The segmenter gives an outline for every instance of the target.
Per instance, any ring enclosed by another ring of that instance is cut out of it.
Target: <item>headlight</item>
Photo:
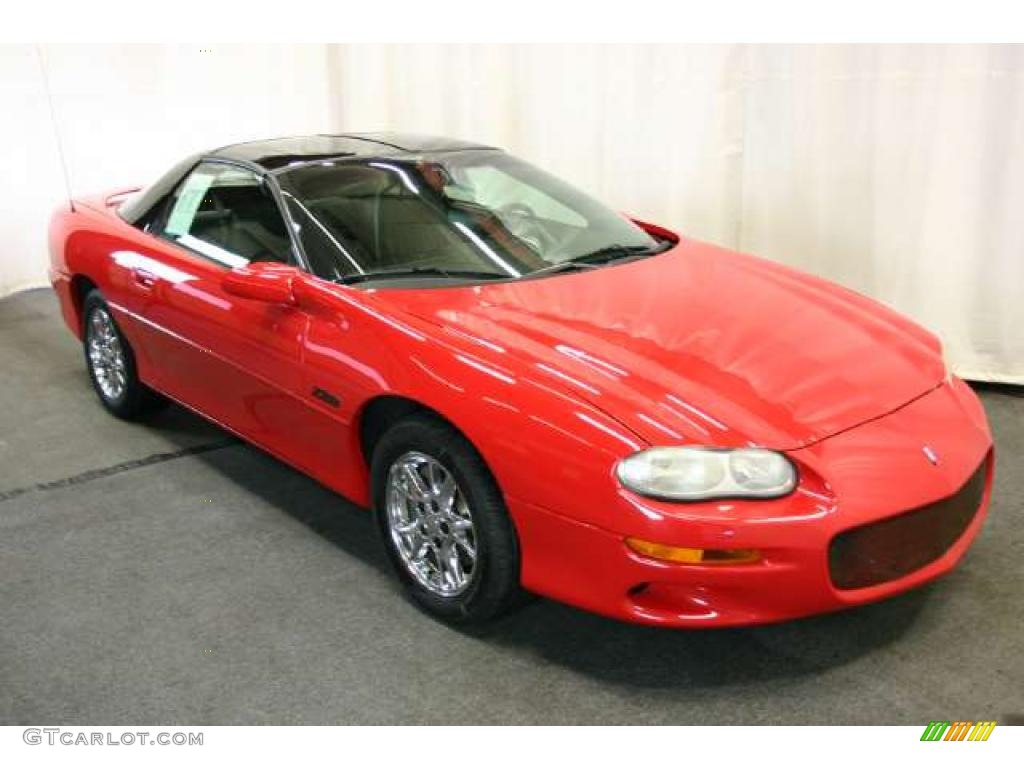
[[[774,498],[789,494],[797,485],[797,473],[792,463],[780,452],[757,448],[719,449],[702,447],[661,447],[644,450],[620,461],[616,467],[616,474],[623,485],[641,495],[672,500],[689,501],[731,497]]]

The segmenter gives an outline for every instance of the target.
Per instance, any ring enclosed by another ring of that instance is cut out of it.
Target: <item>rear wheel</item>
[[[93,290],[87,295],[83,305],[83,343],[87,368],[95,390],[105,408],[119,418],[130,420],[139,418],[166,403],[162,397],[139,381],[132,349],[118,328],[110,310],[98,290]]]
[[[480,624],[515,607],[520,598],[518,541],[501,494],[482,457],[464,437],[440,419],[418,414],[395,425],[383,435],[374,450],[372,464],[373,495],[377,518],[390,560],[415,602],[431,614],[454,624]]]

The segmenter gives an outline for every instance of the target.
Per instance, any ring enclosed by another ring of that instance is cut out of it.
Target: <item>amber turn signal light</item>
[[[734,565],[758,562],[762,558],[758,549],[704,549],[677,547],[659,544],[635,538],[628,538],[624,541],[630,549],[641,555],[655,559],[676,563],[710,565]]]

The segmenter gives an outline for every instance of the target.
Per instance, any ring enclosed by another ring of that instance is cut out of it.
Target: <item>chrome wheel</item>
[[[98,306],[90,315],[86,330],[86,336],[89,364],[96,382],[104,398],[109,401],[116,401],[124,394],[127,384],[127,372],[125,356],[114,322],[106,309]]]
[[[433,457],[419,451],[410,451],[397,458],[388,470],[385,500],[389,533],[404,567],[419,584],[436,596],[448,598],[461,594],[469,587],[476,573],[478,562],[477,543],[472,514],[452,473]]]

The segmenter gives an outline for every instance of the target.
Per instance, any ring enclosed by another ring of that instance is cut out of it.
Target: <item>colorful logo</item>
[[[921,736],[921,741],[987,741],[997,723],[993,721],[956,721],[951,723],[947,721],[931,721]]]

